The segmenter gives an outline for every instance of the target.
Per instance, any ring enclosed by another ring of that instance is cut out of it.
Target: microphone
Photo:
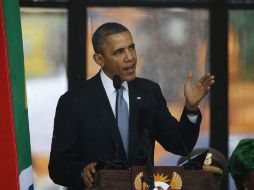
[[[121,85],[121,80],[119,75],[115,75],[113,78],[113,85],[116,90],[116,100],[115,109],[115,113],[117,124],[118,122],[118,100],[117,102],[119,94],[118,90],[120,89]],[[114,160],[118,161],[120,160],[119,157],[119,142],[120,140],[118,136],[116,146],[116,159]]]
[[[115,115],[117,123],[118,123],[118,102],[119,94],[119,90],[121,86],[121,79],[119,75],[115,75],[113,78],[113,85],[116,90],[116,98],[115,111]],[[116,149],[118,150],[118,143]]]
[[[141,108],[139,112],[138,123],[139,127],[139,131],[142,131],[144,140],[143,139],[143,143],[137,148],[136,154],[135,154],[137,158],[143,158],[148,156],[152,156],[150,155],[148,155],[149,149],[149,145],[147,144],[151,143],[151,138],[150,134],[152,133],[152,128],[151,126],[153,125],[151,121],[148,120],[151,118],[152,118],[149,114],[149,109],[147,108]],[[177,128],[174,129],[176,137],[180,143],[179,143],[184,152],[186,156],[187,161],[183,164],[181,165],[183,166],[185,170],[193,170],[199,168],[200,168],[197,164],[190,156],[190,152],[184,142],[182,137],[179,132]]]
[[[190,153],[183,140],[180,134],[179,133],[178,129],[176,129],[176,133],[177,137],[179,140],[184,151],[186,155],[187,160],[186,163],[182,164],[184,165],[180,165],[178,166],[183,166],[185,170],[194,170],[195,167],[196,169],[195,163],[193,163],[191,157],[190,158]]]
[[[194,154],[194,152],[191,153],[190,156],[186,157],[181,157],[178,161],[178,166],[182,166],[185,168],[183,169],[190,170],[201,170],[203,166],[203,164],[206,158],[208,152],[210,151],[207,150],[205,150],[197,154]]]
[[[200,164],[193,159],[190,155],[191,154],[183,140],[181,135],[180,135],[178,130],[177,127],[175,131],[177,136],[177,137],[180,142],[183,149],[186,155],[187,156],[185,156],[187,160],[183,163],[177,166],[184,166],[182,167],[186,170],[199,170],[200,168]]]
[[[121,79],[119,75],[115,75],[113,78],[113,85],[116,90],[118,90],[121,86]]]
[[[149,156],[148,153],[150,144],[151,146],[151,140],[150,136],[152,124],[148,119],[149,118],[150,118],[148,113],[148,109],[144,108],[141,108],[138,113],[138,133],[142,135],[141,140],[142,143],[139,146],[136,151],[135,156],[138,158],[144,158]]]
[[[116,169],[124,169],[128,168],[128,164],[122,160],[121,161],[119,154],[120,156],[119,152],[120,154],[119,146],[120,138],[121,137],[117,136],[116,143],[116,152],[115,159],[112,164],[111,167],[111,168]],[[119,90],[121,87],[121,83],[122,83],[121,79],[119,75],[115,75],[113,78],[113,85],[116,90],[116,97],[115,112],[116,120],[118,124],[118,102],[119,94]]]
[[[177,127],[175,131],[177,136],[177,137],[180,142],[183,149],[187,157],[189,157],[190,153],[183,140],[181,135],[180,135],[178,130]]]
[[[143,108],[141,108],[139,112],[138,120],[138,124],[141,129],[143,132],[143,142],[138,148],[136,152],[136,157],[143,158],[147,158],[145,171],[146,175],[141,178],[142,184],[145,182],[147,183],[147,189],[149,190],[153,190],[155,186],[154,184],[153,167],[153,157],[152,159],[153,151],[151,141],[150,132],[151,134],[152,121],[151,123],[148,119],[149,113],[147,109]],[[140,151],[144,152],[142,156],[138,156],[138,152]]]
[[[101,160],[103,159],[98,159],[97,162],[96,170],[103,169],[111,169],[120,170],[127,169],[129,168],[128,163],[120,159],[120,155],[119,142],[121,141],[119,136],[117,134],[116,140],[115,159],[111,162],[112,161]],[[113,78],[113,85],[116,90],[116,105],[115,110],[116,110],[115,114],[116,116],[116,120],[118,123],[118,102],[119,90],[121,86],[121,80],[120,76],[116,75]]]

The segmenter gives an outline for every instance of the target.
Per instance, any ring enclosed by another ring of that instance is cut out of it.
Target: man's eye
[[[117,50],[114,52],[115,55],[120,54],[124,51],[121,49]]]
[[[134,44],[130,46],[130,49],[135,49],[135,45]]]

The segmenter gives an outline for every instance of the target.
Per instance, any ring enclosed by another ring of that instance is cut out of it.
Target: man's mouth
[[[132,73],[135,71],[135,64],[133,64],[127,67],[124,67],[123,69],[125,72]]]

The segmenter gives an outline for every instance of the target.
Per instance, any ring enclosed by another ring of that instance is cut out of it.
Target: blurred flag
[[[26,100],[25,80],[24,73],[24,62],[22,42],[21,28],[19,4],[19,0],[0,0],[0,190],[32,190],[33,188],[30,142],[27,107]]]

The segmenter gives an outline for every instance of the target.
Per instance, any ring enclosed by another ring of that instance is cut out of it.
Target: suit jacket
[[[84,189],[84,184],[82,180],[81,173],[84,167],[89,163],[99,160],[114,161],[116,153],[116,145],[120,138],[119,147],[121,160],[127,160],[130,165],[144,165],[147,159],[138,157],[136,154],[143,141],[142,135],[143,127],[148,127],[150,134],[150,138],[153,150],[156,139],[166,150],[175,154],[184,155],[191,151],[196,143],[199,133],[199,128],[201,120],[201,114],[199,113],[198,120],[195,124],[190,122],[184,111],[179,122],[172,116],[168,110],[166,101],[162,94],[159,85],[146,79],[138,78],[128,83],[129,93],[129,151],[128,160],[124,152],[124,151],[116,121],[100,77],[99,72],[97,75],[80,85],[79,87],[67,92],[60,97],[56,111],[49,166],[49,172],[50,176],[55,183],[75,189]],[[146,110],[141,119],[139,116],[140,110]],[[146,121],[143,126],[142,120]]]

